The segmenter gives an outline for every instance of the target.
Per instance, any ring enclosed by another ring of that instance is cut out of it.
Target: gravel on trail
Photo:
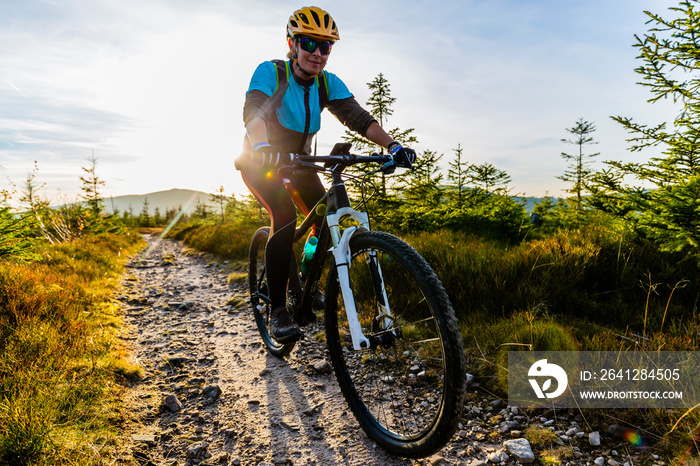
[[[268,354],[261,342],[247,298],[246,270],[235,272],[228,264],[192,251],[179,242],[147,235],[148,248],[130,260],[119,297],[126,326],[121,336],[130,352],[133,362],[143,368],[143,377],[125,390],[126,415],[124,441],[115,464],[169,466],[204,465],[445,465],[540,464],[523,433],[528,426],[541,426],[557,433],[556,447],[567,454],[560,464],[665,465],[659,457],[641,463],[622,439],[588,430],[580,416],[558,413],[556,418],[507,407],[505,402],[471,386],[459,431],[441,451],[423,460],[397,458],[382,450],[365,434],[345,403],[330,365],[323,329],[318,323],[303,327],[305,336],[284,361]],[[233,272],[241,279],[228,280]],[[600,445],[592,445],[592,438],[599,439]]]

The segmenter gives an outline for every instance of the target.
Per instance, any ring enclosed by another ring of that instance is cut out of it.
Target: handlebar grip
[[[394,159],[392,155],[388,155],[389,160],[383,164],[380,168],[380,171],[386,174],[393,174],[398,166]]]

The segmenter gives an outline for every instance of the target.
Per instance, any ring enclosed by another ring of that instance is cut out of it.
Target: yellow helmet
[[[336,41],[340,39],[337,27],[332,17],[324,10],[318,7],[310,6],[312,7],[304,7],[297,10],[290,16],[287,27],[287,35],[292,38],[300,35],[312,38],[329,41]]]

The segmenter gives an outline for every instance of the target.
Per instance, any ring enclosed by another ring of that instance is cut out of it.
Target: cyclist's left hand
[[[293,161],[293,157],[290,153],[283,151],[281,147],[268,144],[269,143],[259,143],[253,151],[251,155],[251,159],[265,166],[281,166],[289,163]]]
[[[389,151],[392,153],[394,160],[398,166],[405,168],[411,168],[416,159],[416,152],[412,149],[403,146],[397,142],[393,142],[389,147]]]

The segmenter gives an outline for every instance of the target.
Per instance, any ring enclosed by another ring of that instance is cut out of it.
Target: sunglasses
[[[314,53],[317,48],[318,48],[321,54],[325,56],[330,54],[333,42],[329,42],[319,41],[315,39],[307,38],[302,37],[296,40],[300,45],[301,49],[309,53]]]

